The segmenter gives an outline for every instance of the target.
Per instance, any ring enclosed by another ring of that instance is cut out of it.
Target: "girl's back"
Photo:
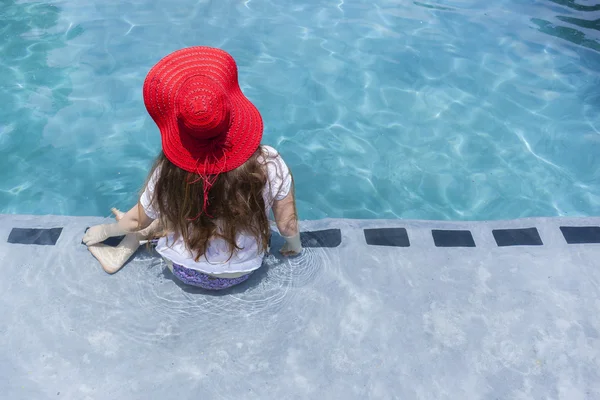
[[[170,233],[158,241],[157,252],[173,262],[205,273],[216,274],[250,272],[260,267],[269,242],[270,228],[268,216],[274,205],[285,199],[292,192],[292,176],[284,161],[273,147],[262,146],[239,168],[219,175],[209,190],[205,213],[202,209],[205,205],[203,201],[204,182],[195,174],[186,172],[173,165],[164,155],[160,155],[152,171],[147,185],[139,200],[149,218],[160,220]],[[291,225],[296,223],[295,208],[288,208],[278,218],[280,225]],[[290,227],[284,226],[283,230],[288,232]]]

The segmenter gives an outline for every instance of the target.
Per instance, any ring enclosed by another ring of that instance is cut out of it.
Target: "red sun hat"
[[[182,169],[205,177],[233,170],[247,161],[259,146],[263,132],[263,124],[261,116],[257,109],[244,95],[239,87],[236,63],[232,56],[223,50],[209,47],[190,47],[173,52],[162,59],[150,70],[144,82],[143,96],[146,109],[160,130],[164,154],[173,164]]]

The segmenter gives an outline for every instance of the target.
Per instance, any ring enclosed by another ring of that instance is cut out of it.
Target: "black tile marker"
[[[43,245],[55,245],[61,234],[63,228],[52,228],[48,229],[36,228],[13,228],[10,233],[7,242],[13,244]]]
[[[311,248],[329,248],[338,247],[341,243],[341,233],[340,229],[330,229],[326,230],[301,232],[301,242],[303,247]]]
[[[539,246],[544,245],[537,229],[534,227],[532,228],[506,229],[501,229],[493,230],[492,232],[498,246],[502,247],[507,246]]]
[[[600,243],[600,226],[585,226],[583,227],[559,227],[565,239],[568,244],[585,244]]]
[[[432,230],[432,234],[434,241],[436,247],[476,247],[472,234],[469,230]]]
[[[406,228],[377,228],[375,229],[364,229],[364,233],[365,239],[368,245],[398,247],[409,247],[410,243]]]

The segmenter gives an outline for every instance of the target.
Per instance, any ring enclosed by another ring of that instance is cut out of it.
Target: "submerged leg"
[[[108,273],[112,274],[121,269],[124,265],[139,248],[141,240],[147,240],[153,237],[161,231],[161,227],[159,221],[155,219],[152,224],[143,230],[126,235],[120,243],[115,247],[107,246],[103,244],[99,244],[87,247],[91,253],[99,262],[104,270]],[[116,209],[111,209],[117,221],[123,217],[124,213]]]
[[[101,265],[105,272],[112,274],[120,270],[136,251],[140,246],[138,237],[136,233],[126,235],[118,246],[113,247],[102,244],[93,245],[88,247],[88,249]]]

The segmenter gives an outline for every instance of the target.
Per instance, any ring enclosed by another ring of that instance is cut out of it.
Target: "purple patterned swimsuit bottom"
[[[251,276],[253,272],[251,272],[245,275],[234,278],[220,278],[192,269],[173,263],[172,264],[172,272],[180,281],[188,285],[199,287],[208,290],[221,290],[229,288],[245,281]],[[159,240],[155,239],[150,240],[150,244],[156,246]]]
[[[252,274],[252,272],[242,276],[234,278],[220,278],[209,275],[196,270],[190,269],[180,265],[173,263],[173,274],[181,281],[186,284],[202,288],[208,290],[219,290],[226,289],[246,281]]]

